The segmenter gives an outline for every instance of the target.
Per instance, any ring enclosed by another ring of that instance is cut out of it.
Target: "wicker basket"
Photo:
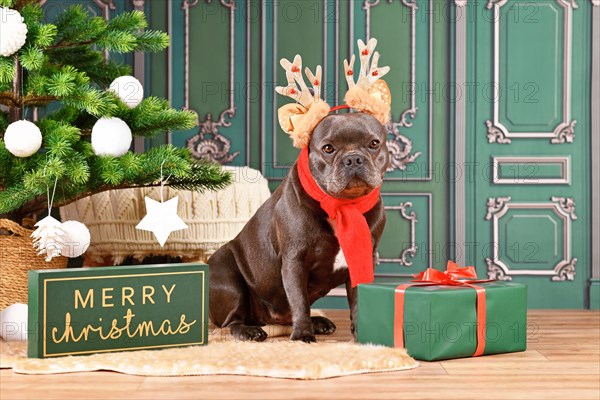
[[[65,268],[68,260],[64,257],[59,257],[55,258],[50,262],[46,262],[44,257],[37,255],[32,245],[32,240],[30,237],[33,231],[23,227],[13,221],[6,219],[0,219],[0,310],[15,303],[28,303],[28,270],[53,269]]]

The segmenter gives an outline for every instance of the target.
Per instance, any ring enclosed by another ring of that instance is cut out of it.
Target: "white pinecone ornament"
[[[33,247],[37,250],[39,255],[46,254],[45,262],[50,262],[53,258],[61,255],[64,240],[63,237],[64,233],[61,222],[60,222],[51,216],[47,216],[35,224],[37,228],[32,234],[31,236],[34,240]]]
[[[22,17],[18,11],[8,8],[0,7],[0,55],[7,57],[17,52],[25,43],[28,30],[26,25],[23,21]]]

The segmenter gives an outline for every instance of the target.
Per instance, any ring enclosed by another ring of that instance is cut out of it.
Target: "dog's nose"
[[[361,166],[364,162],[364,156],[358,153],[353,153],[345,155],[342,159],[342,161],[345,167],[350,168],[357,168]]]

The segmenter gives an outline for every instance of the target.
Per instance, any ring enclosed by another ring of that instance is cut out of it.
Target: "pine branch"
[[[69,50],[56,50],[51,54],[50,59],[54,64],[65,64],[70,65],[80,71],[84,71],[91,81],[96,83],[103,87],[107,87],[117,76],[131,75],[131,66],[120,64],[110,59],[106,61],[101,53],[88,47],[80,47],[77,52]]]
[[[0,110],[0,138],[2,138],[4,137],[4,133],[8,126],[8,115]],[[1,160],[0,163],[2,162]],[[0,175],[1,177],[1,173]]]
[[[12,81],[14,74],[14,63],[10,57],[4,57],[0,56],[0,83],[8,83]]]
[[[13,4],[14,4],[13,8],[17,10],[23,10],[26,6],[31,5],[36,5],[38,0],[16,0],[16,2],[13,0]]]
[[[57,29],[55,25],[51,24],[31,24],[28,28],[28,39],[31,44],[39,48],[47,48],[53,43],[55,38],[57,34]]]
[[[0,103],[9,107],[16,106],[20,105],[19,104],[14,98],[12,93],[10,92],[4,92],[0,93]]]
[[[223,171],[220,165],[203,161],[197,161],[192,164],[192,172],[188,177],[182,178],[175,177],[169,181],[169,186],[173,187],[177,189],[198,191],[198,190],[206,187],[212,190],[219,190],[224,188],[230,184],[232,178],[231,174],[227,174],[225,179],[224,176]]]
[[[4,186],[7,184],[8,178],[11,172],[12,163],[11,160],[12,158],[10,153],[6,149],[4,141],[0,139],[0,186]],[[2,132],[2,136],[4,135],[4,131],[0,130]],[[5,114],[0,113],[0,117]]]
[[[127,12],[122,13],[112,18],[111,19],[108,24],[109,29],[118,30],[124,30],[132,32],[140,30],[144,30],[148,26],[145,16],[143,12],[136,10],[135,11]]]
[[[114,115],[126,121],[136,136],[152,136],[161,131],[170,130],[185,130],[190,129],[196,126],[197,116],[195,113],[187,110],[180,111],[170,108],[167,100],[161,99],[154,97],[148,97],[141,102],[138,106],[132,109],[122,106]]]
[[[93,89],[91,86],[77,87],[71,96],[61,97],[61,101],[66,105],[72,106],[82,111],[84,111],[96,117],[110,116],[116,107],[113,96],[111,94]]]
[[[125,31],[111,30],[106,30],[102,36],[98,38],[96,44],[101,47],[111,52],[120,53],[126,53],[134,51],[136,47],[137,38],[133,33]]]
[[[19,58],[21,63],[23,67],[30,71],[35,71],[41,69],[43,65],[45,58],[44,53],[40,52],[38,47],[35,47],[30,45],[23,48],[20,52]]]
[[[25,189],[24,185],[19,185],[17,186],[9,187],[4,189],[0,191],[0,214],[7,214],[16,209],[29,200],[36,196]],[[15,203],[19,206],[14,207]]]
[[[159,31],[145,31],[138,34],[136,38],[136,44],[135,51],[152,52],[157,52],[162,50],[166,48],[170,44],[170,40],[167,34]]]
[[[55,96],[27,96],[22,98],[22,100],[20,104],[21,107],[36,106],[45,106],[52,102],[60,99],[59,97]]]
[[[57,37],[57,42],[51,48],[84,43],[92,44],[107,28],[107,23],[102,17],[91,17],[82,5],[73,5],[68,8],[56,18],[55,23],[58,32]]]
[[[56,194],[54,206],[58,207],[87,196],[107,190],[157,185],[160,181],[162,167],[163,178],[169,177],[168,185],[181,189],[201,191],[205,189],[218,190],[231,183],[231,174],[221,169],[220,165],[207,162],[192,160],[187,149],[166,145],[153,148],[144,153],[138,154],[130,153],[120,158],[108,157],[95,157],[92,150],[73,147],[83,159],[87,158],[89,169],[85,169],[81,180],[77,181],[72,176],[74,171],[68,161],[57,156],[37,154],[33,158],[16,160],[20,167],[13,165],[13,172],[18,169],[23,181],[0,192],[0,214],[19,209],[19,215],[39,212],[47,206],[43,203],[37,204],[34,200],[45,193],[46,189],[53,186],[56,179],[61,191]],[[74,140],[78,133],[64,124],[59,128],[67,130]],[[43,128],[56,128],[60,123],[49,121]],[[52,146],[45,138],[45,145]],[[13,190],[16,186],[18,193]],[[76,140],[76,144],[83,143]],[[89,146],[88,142],[83,146]],[[2,154],[0,147],[0,159]]]
[[[95,43],[94,42],[93,40],[86,40],[88,41],[68,42],[60,42],[56,44],[52,45],[48,47],[48,51],[51,51],[59,49],[64,49],[83,48],[87,47]]]
[[[25,6],[37,3],[38,0],[0,0],[0,6],[3,7],[10,8],[14,9],[18,11],[22,10]]]
[[[151,136],[166,130],[184,130],[197,126],[197,117],[193,112],[172,109],[166,100],[150,96],[133,109],[128,108],[107,86],[117,77],[131,74],[131,66],[104,60],[102,50],[106,49],[112,52],[159,51],[169,45],[169,38],[165,33],[146,29],[147,23],[144,14],[138,11],[120,14],[107,23],[104,19],[92,16],[82,5],[72,6],[60,14],[51,25],[44,22],[44,14],[35,0],[0,0],[0,4],[20,10],[28,27],[27,43],[12,57],[0,57],[0,103],[8,107],[10,115],[0,108],[0,213],[18,222],[24,216],[44,211],[47,202],[46,191],[56,183],[58,188],[53,206],[60,206],[104,190],[158,185],[161,177],[161,168],[170,186],[191,190],[220,189],[230,182],[231,176],[218,165],[194,160],[187,149],[170,146],[157,147],[140,154],[129,152],[119,158],[95,156],[89,137],[92,128],[99,118],[115,116],[124,120],[136,136]],[[36,123],[42,132],[43,149],[27,158],[14,157],[6,148],[2,139],[9,122],[17,119],[25,106],[44,106],[54,103],[42,119]]]

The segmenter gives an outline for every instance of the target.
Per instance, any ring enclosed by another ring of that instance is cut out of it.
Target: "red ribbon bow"
[[[472,288],[476,290],[477,340],[477,346],[473,356],[479,356],[483,354],[485,349],[486,302],[486,296],[484,288],[473,283],[489,282],[489,279],[483,280],[478,280],[475,268],[471,266],[465,267],[460,267],[454,262],[450,260],[447,263],[446,271],[440,271],[433,268],[428,268],[424,271],[418,274],[414,275],[413,283],[402,284],[397,287],[395,291],[394,330],[394,347],[404,347],[404,295],[407,288],[413,286],[428,286],[435,285],[458,286],[464,286]]]
[[[428,268],[424,271],[418,274],[414,275],[414,282],[422,282],[433,283],[441,285],[460,285],[479,282],[485,282],[489,280],[477,280],[477,275],[474,267],[470,266],[466,267],[460,267],[454,262],[448,259],[446,270],[442,272],[433,268]]]

